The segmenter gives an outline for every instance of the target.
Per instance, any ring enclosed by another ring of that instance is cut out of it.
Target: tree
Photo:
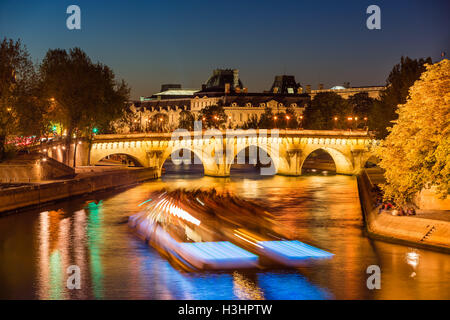
[[[264,112],[261,116],[259,120],[258,127],[264,129],[272,129],[274,126],[274,120],[273,122],[274,117],[273,112],[271,108],[266,106]]]
[[[305,110],[305,127],[308,129],[324,130],[336,128],[336,125],[343,128],[346,127],[345,120],[347,117],[351,115],[351,107],[347,100],[346,100],[337,94],[332,92],[324,92],[316,95],[309,106]],[[337,124],[333,119],[338,116],[339,121]]]
[[[179,128],[181,128],[186,129],[190,131],[194,130],[194,124],[195,118],[193,114],[189,111],[187,110],[182,110],[180,113],[179,124]]]
[[[243,128],[244,130],[253,129],[257,129],[259,128],[259,124],[258,117],[255,115],[251,115],[248,120],[244,123]]]
[[[49,50],[40,66],[43,93],[56,104],[51,116],[52,120],[60,122],[66,131],[66,151],[65,162],[68,163],[68,154],[73,137],[85,137],[91,142],[94,131],[100,132],[104,129],[109,127],[111,122],[121,116],[130,91],[124,81],[117,81],[113,72],[109,67],[100,63],[93,63],[89,57],[79,48],[73,48],[68,51],[60,49]]]
[[[167,125],[168,127],[168,122],[169,118],[167,114],[165,113],[159,112],[154,115],[153,116],[151,120],[151,127],[152,131],[159,132],[163,132],[168,130]]]
[[[297,116],[295,111],[293,107],[289,105],[286,109],[285,120],[286,118],[286,128],[293,129],[298,129],[299,127],[299,123],[297,120]],[[287,115],[287,119],[286,117]]]
[[[5,38],[0,44],[0,161],[6,157],[8,153],[14,151],[14,146],[6,144],[9,137],[21,135],[33,135],[39,137],[45,126],[44,121],[45,111],[49,106],[49,102],[41,99],[41,91],[38,86],[37,75],[34,68],[26,48],[21,44],[20,40],[15,41]]]
[[[352,110],[351,114],[360,118],[367,117],[368,117],[371,112],[372,111],[375,99],[369,97],[368,93],[366,92],[360,92],[348,98],[348,103],[349,103]]]
[[[375,131],[378,138],[383,139],[387,136],[388,132],[387,128],[392,126],[392,121],[398,118],[396,112],[397,106],[405,103],[408,95],[409,89],[425,70],[425,64],[432,64],[431,58],[421,59],[412,59],[408,57],[401,57],[400,63],[394,66],[387,79],[386,88],[380,95],[380,101],[375,103],[373,110],[369,116],[369,127]]]
[[[450,61],[446,59],[433,65],[425,64],[426,70],[410,89],[406,103],[398,106],[398,120],[394,121],[395,125],[389,131],[390,133],[378,149],[377,153],[381,160],[379,164],[385,171],[386,184],[381,185],[387,199],[392,198],[397,204],[401,205],[413,199],[415,194],[425,188],[436,187],[437,194],[444,199],[449,193],[450,181]]]
[[[199,120],[202,120],[205,127],[206,128],[218,128],[218,129],[224,126],[227,120],[227,117],[224,110],[223,106],[213,105],[202,108],[199,114]]]

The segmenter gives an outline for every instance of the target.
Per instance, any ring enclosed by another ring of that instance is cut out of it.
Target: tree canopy
[[[351,107],[348,101],[337,94],[332,92],[326,92],[322,93],[318,93],[312,100],[310,105],[305,110],[305,128],[310,129],[323,130],[332,129],[337,125],[344,125],[343,119],[347,118],[351,113]],[[338,122],[333,122],[336,116],[340,121]]]
[[[224,110],[223,106],[213,105],[202,108],[199,114],[199,120],[203,121],[203,125],[206,129],[211,128],[216,128],[218,129],[224,126],[224,125],[227,121],[227,117]]]
[[[409,89],[425,70],[425,64],[432,64],[431,58],[422,59],[412,59],[408,57],[401,57],[400,63],[394,66],[387,79],[386,84],[386,89],[380,94],[380,100],[375,102],[373,109],[369,117],[369,125],[370,129],[375,131],[378,138],[383,139],[388,135],[388,127],[392,127],[392,121],[397,119],[397,106],[406,102],[408,95]]]
[[[5,38],[0,44],[0,160],[4,159],[13,149],[7,147],[7,140],[13,136],[23,135],[38,136],[46,129],[42,125],[48,106],[48,102],[41,99],[41,91],[39,87],[37,75],[26,48],[21,44],[20,40],[15,41]]]
[[[91,138],[94,127],[99,131],[108,129],[112,120],[119,118],[122,114],[123,109],[128,98],[129,90],[124,81],[116,81],[113,71],[107,66],[100,63],[93,63],[89,57],[79,48],[73,48],[68,51],[60,49],[49,50],[46,55],[40,67],[40,72],[43,92],[54,105],[50,114],[51,120],[61,124],[67,131],[67,144],[71,141],[73,135]]]
[[[392,198],[398,205],[413,200],[415,194],[425,188],[436,187],[438,196],[445,197],[449,194],[450,180],[450,61],[446,59],[433,65],[425,64],[426,70],[410,89],[407,102],[398,106],[398,118],[386,139],[377,151],[378,155],[381,159],[380,166],[386,170],[385,175],[387,182],[382,186],[386,198]]]
[[[182,110],[180,113],[179,124],[179,128],[183,128],[191,131],[194,130],[194,124],[195,118],[193,114],[190,111],[186,110]]]

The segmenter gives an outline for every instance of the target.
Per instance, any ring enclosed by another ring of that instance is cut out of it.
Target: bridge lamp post
[[[163,123],[162,125],[163,119],[162,117],[159,118],[160,126],[160,130],[162,133],[163,129],[162,131]]]
[[[334,122],[334,128],[337,129],[337,125],[338,117],[336,116],[333,118]]]
[[[367,123],[368,117],[366,116],[363,118],[364,122],[364,130],[367,130]]]
[[[302,130],[303,126],[303,115],[301,115],[300,118],[300,127]]]
[[[349,127],[351,130],[352,126],[353,117],[348,117],[347,119],[349,122]]]
[[[290,117],[289,115],[286,115],[285,119],[286,117],[286,129],[288,129],[288,128]]]
[[[276,124],[277,118],[279,117],[275,116],[274,115],[274,119],[275,129],[277,127]]]

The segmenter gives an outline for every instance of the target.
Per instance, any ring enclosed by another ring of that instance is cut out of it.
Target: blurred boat
[[[145,209],[129,218],[129,226],[136,230],[137,234],[151,245],[187,270],[224,269],[232,269],[277,266],[296,267],[302,265],[304,261],[309,259],[330,258],[332,254],[304,243],[297,240],[291,241],[274,231],[275,224],[273,215],[253,203],[241,199],[226,193],[221,195],[214,190],[210,191],[188,191],[178,190],[170,192],[165,191],[154,194],[152,198],[144,202],[139,206],[145,205]]]

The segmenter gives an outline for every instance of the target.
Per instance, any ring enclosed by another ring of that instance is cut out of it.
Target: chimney
[[[240,87],[235,87],[235,93],[240,93],[241,91]]]
[[[306,93],[311,93],[311,85],[306,85]]]
[[[274,94],[278,93],[279,88],[278,87],[274,87],[273,89],[273,93],[276,93]]]
[[[324,84],[323,83],[319,83],[318,88],[319,90],[323,90],[324,88]]]
[[[230,92],[230,83],[225,83],[225,91],[224,89],[225,93],[225,94],[229,94]]]
[[[301,86],[297,88],[297,94],[302,94],[303,93],[303,89]]]
[[[239,87],[239,71],[238,69],[234,69],[233,72],[233,86],[234,88]]]
[[[244,87],[243,89],[243,93],[247,94],[248,92],[248,88]]]

